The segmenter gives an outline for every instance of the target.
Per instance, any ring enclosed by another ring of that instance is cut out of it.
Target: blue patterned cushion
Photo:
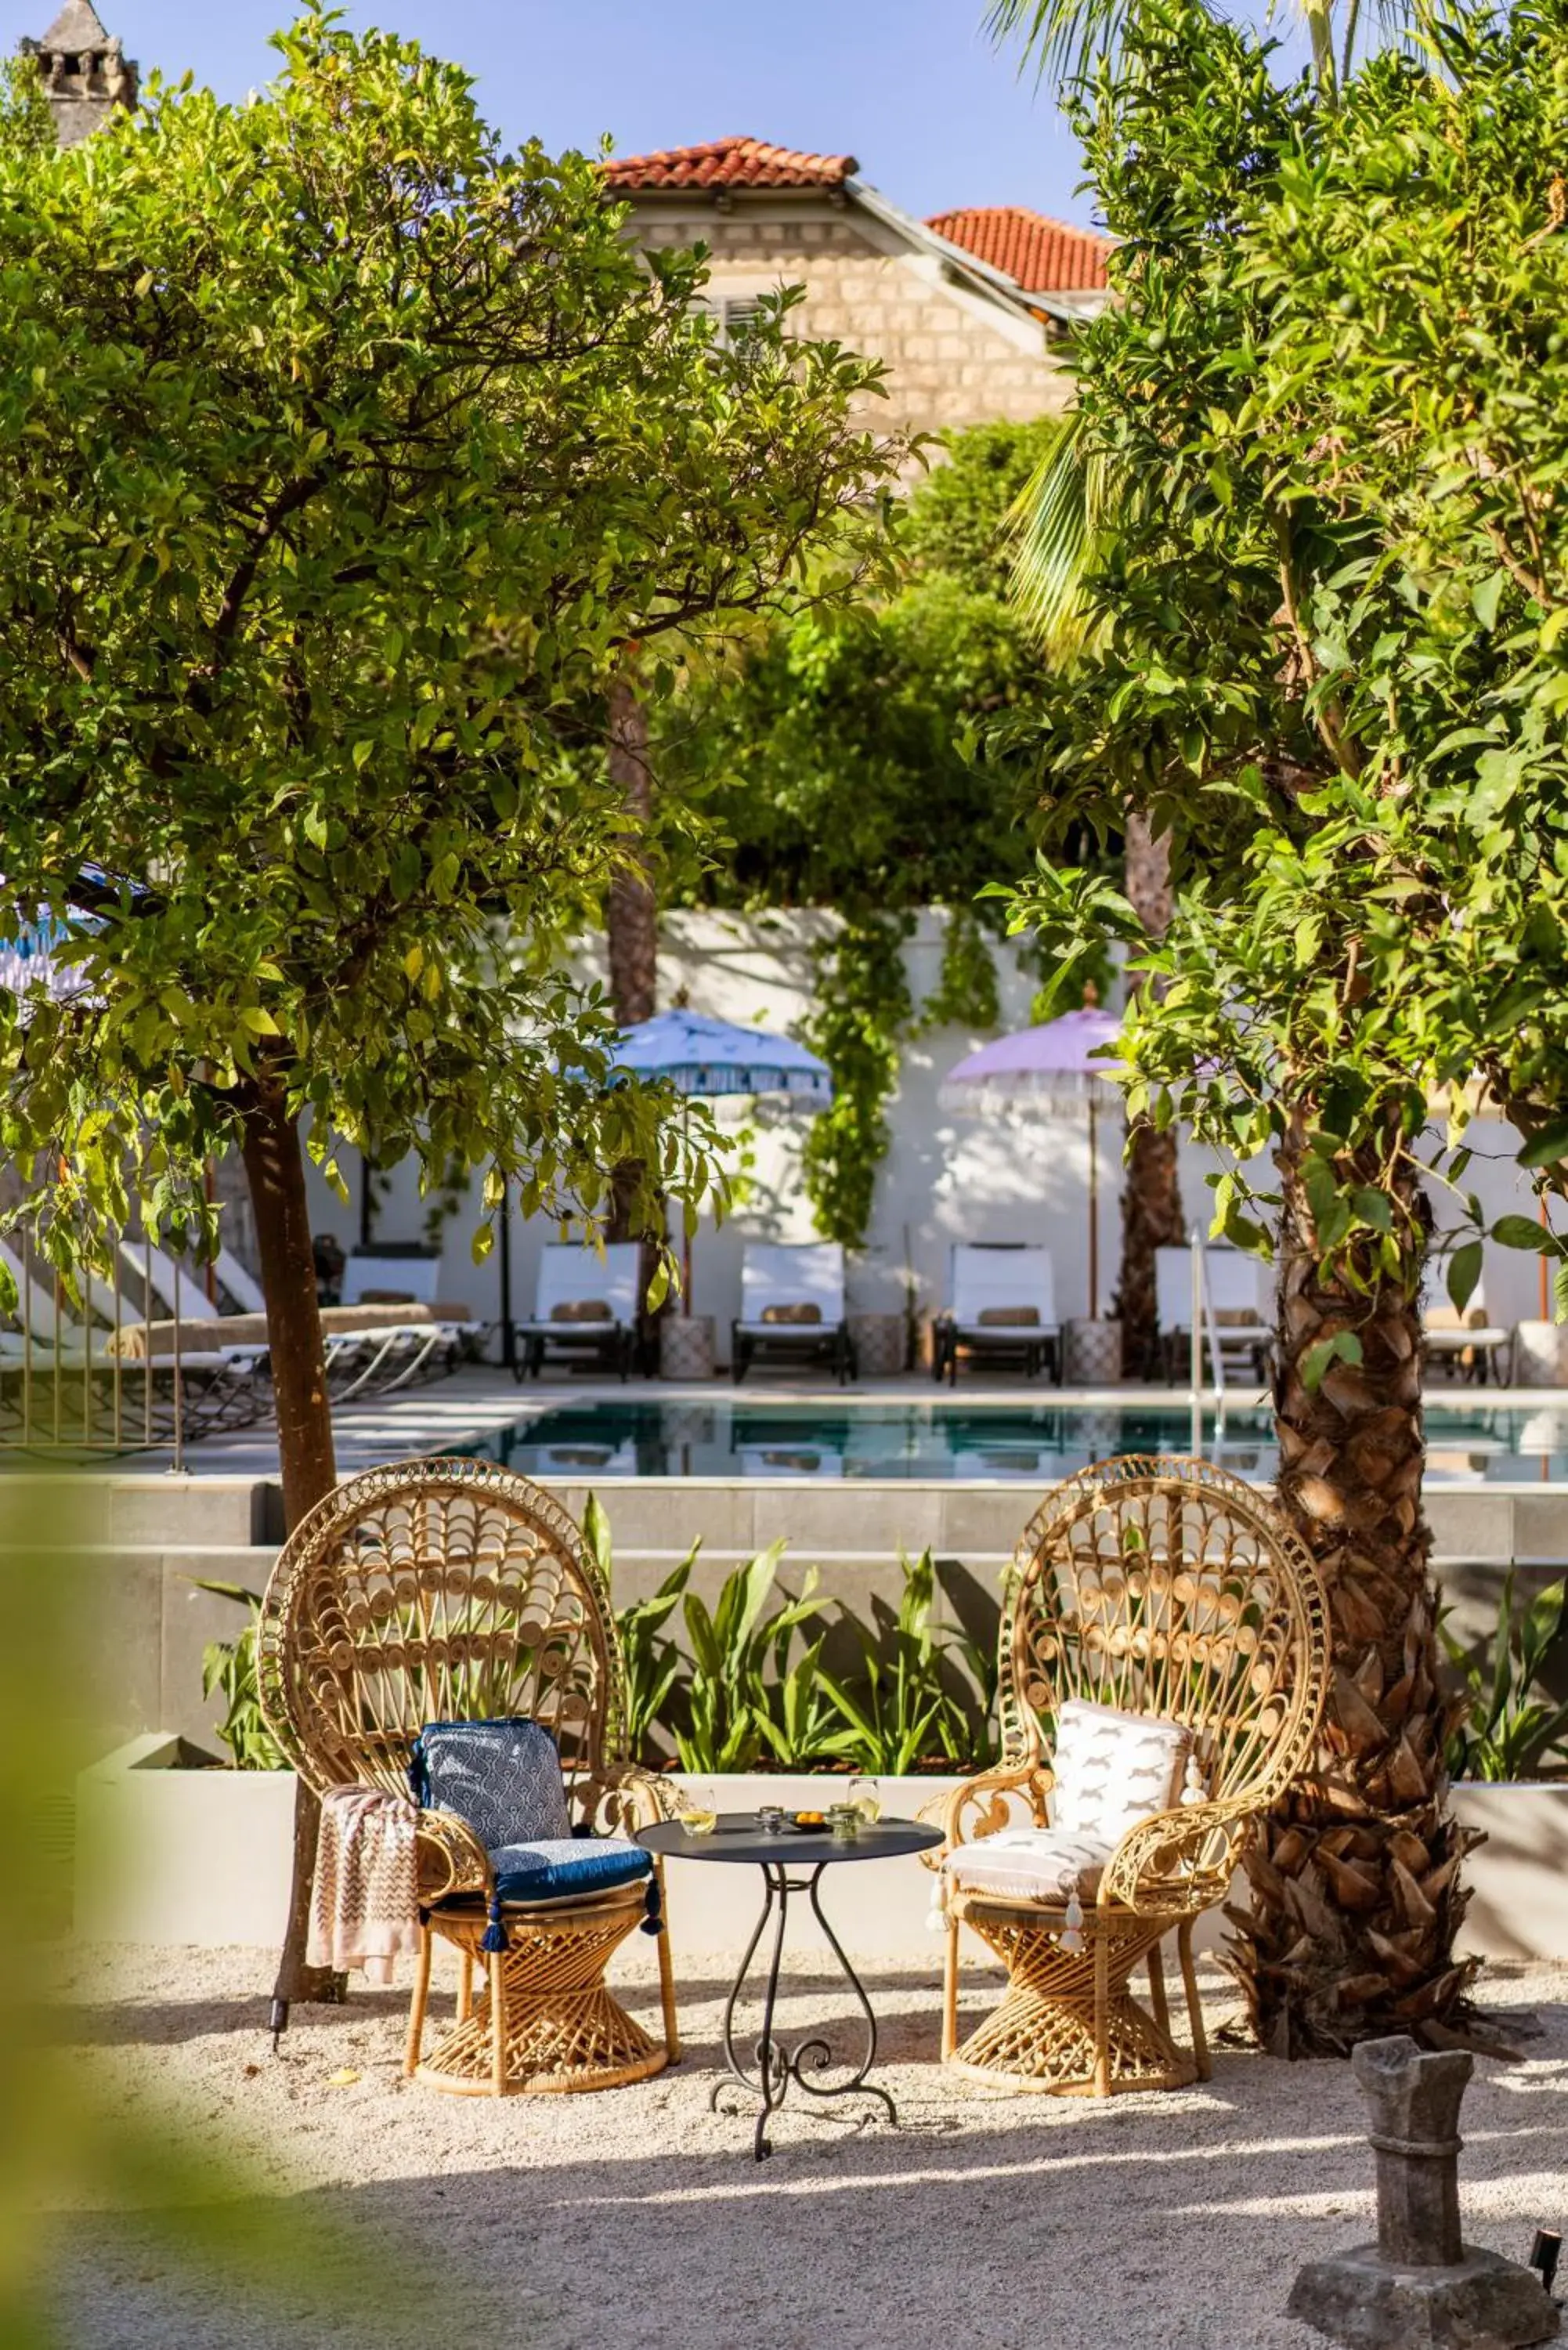
[[[550,1732],[531,1719],[514,1718],[481,1721],[446,1721],[425,1724],[415,1742],[409,1772],[412,1792],[420,1805],[455,1813],[467,1822],[487,1852],[543,1840],[570,1840],[571,1829],[558,1752]]]
[[[502,1901],[515,1903],[557,1899],[575,1894],[603,1891],[649,1876],[653,1866],[649,1854],[624,1838],[545,1839],[506,1845],[493,1849],[490,1856],[496,1874],[496,1890]]]

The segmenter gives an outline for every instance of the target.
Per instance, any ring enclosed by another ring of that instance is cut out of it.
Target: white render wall
[[[850,1264],[850,1309],[898,1311],[904,1301],[904,1266],[912,1267],[922,1311],[946,1303],[949,1249],[955,1240],[1043,1242],[1054,1253],[1058,1309],[1064,1317],[1087,1311],[1087,1133],[1085,1125],[1025,1118],[975,1120],[939,1110],[936,1092],[949,1067],[986,1038],[980,1033],[945,1027],[921,1035],[906,1046],[898,1091],[886,1108],[893,1140],[879,1174],[868,1245]],[[832,933],[833,915],[801,911],[754,916],[679,911],[663,923],[659,996],[668,1004],[683,987],[693,1008],[734,1021],[793,1030],[812,1001],[812,943]],[[775,1105],[718,1104],[723,1123],[753,1130],[750,1198],[722,1230],[707,1219],[694,1244],[693,1310],[716,1316],[722,1335],[739,1306],[741,1259],[745,1238],[803,1242],[815,1236],[798,1172],[804,1118]],[[447,1223],[441,1292],[488,1320],[499,1314],[499,1251],[476,1268],[470,1245],[479,1218],[477,1184],[468,1211]],[[1534,1206],[1528,1184],[1511,1162],[1518,1143],[1511,1129],[1488,1120],[1470,1129],[1479,1153],[1464,1182],[1480,1193],[1489,1217]],[[1538,1261],[1488,1244],[1485,1280],[1490,1315],[1505,1325],[1539,1315]],[[1100,1311],[1107,1311],[1119,1263],[1119,1129],[1111,1118],[1100,1121]],[[380,1241],[418,1240],[425,1216],[410,1167],[397,1170],[375,1226]],[[917,1003],[937,985],[946,914],[927,911],[905,953]],[[554,1231],[514,1216],[513,1308],[520,1315],[532,1310],[539,1246]],[[1003,1028],[1026,1025],[1034,983],[1004,943],[996,948]],[[358,1230],[358,1205],[346,1210],[311,1170],[312,1226],[352,1245]],[[1180,1157],[1185,1211],[1207,1228],[1211,1196],[1204,1179],[1220,1162],[1189,1144]],[[1438,1222],[1450,1218],[1442,1187],[1432,1188]]]

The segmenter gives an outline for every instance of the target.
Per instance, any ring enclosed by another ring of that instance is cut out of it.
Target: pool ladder
[[[1215,1440],[1217,1449],[1223,1444],[1226,1409],[1225,1370],[1212,1305],[1204,1243],[1199,1225],[1192,1224],[1189,1234],[1189,1255],[1191,1271],[1190,1347],[1190,1451],[1193,1457],[1203,1458],[1203,1414],[1204,1409],[1203,1351],[1206,1334],[1212,1369],[1216,1421]]]

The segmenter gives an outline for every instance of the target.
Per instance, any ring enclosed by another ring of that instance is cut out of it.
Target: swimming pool
[[[1038,1482],[1055,1481],[1097,1459],[1129,1451],[1186,1452],[1192,1442],[1190,1409],[1185,1399],[1100,1407],[1035,1402],[971,1404],[961,1399],[774,1402],[762,1396],[736,1395],[695,1402],[652,1397],[553,1403],[472,1449],[532,1476],[560,1479],[624,1477]],[[1428,1398],[1427,1478],[1437,1483],[1568,1482],[1568,1402],[1560,1409],[1520,1409]],[[1272,1480],[1277,1462],[1271,1416],[1263,1410],[1231,1410],[1220,1428],[1211,1411],[1204,1416],[1205,1455],[1251,1479]]]

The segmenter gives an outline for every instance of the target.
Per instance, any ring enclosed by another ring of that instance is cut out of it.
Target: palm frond
[[[1137,0],[990,0],[982,27],[997,46],[1018,45],[1021,72],[1033,66],[1037,80],[1059,89],[1086,76],[1100,61],[1116,57]],[[1309,34],[1319,88],[1331,94],[1336,79],[1334,47],[1337,33],[1345,56],[1337,72],[1348,77],[1360,33],[1365,47],[1368,18],[1376,27],[1378,47],[1409,47],[1416,45],[1429,0],[1268,0],[1264,20],[1272,22],[1275,14],[1298,16]],[[1210,0],[1211,14],[1225,15],[1220,0]],[[1343,15],[1343,32],[1334,23]]]
[[[1100,58],[1116,53],[1133,0],[991,0],[983,28],[998,46],[1017,42],[1021,51],[1021,70],[1033,64],[1038,79],[1058,88],[1082,76]]]
[[[1083,411],[1068,411],[1052,444],[1013,503],[1007,519],[1012,546],[1012,594],[1028,626],[1048,653],[1062,659],[1082,649],[1089,631],[1083,590],[1111,523],[1117,494],[1103,458],[1085,446]]]

